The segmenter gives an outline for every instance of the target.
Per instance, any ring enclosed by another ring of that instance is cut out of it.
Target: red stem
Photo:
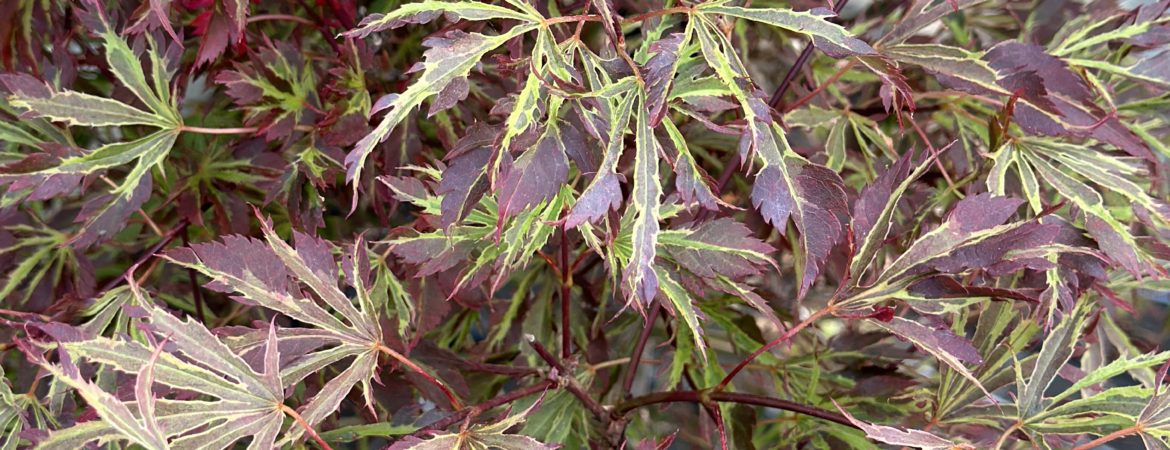
[[[441,430],[463,421],[473,412],[477,414],[531,395],[539,393],[555,385],[552,380],[544,380],[536,384],[499,395],[479,404],[463,408],[415,431],[412,436],[420,435],[428,431]]]
[[[324,450],[333,450],[309,424],[304,420],[302,416],[289,406],[281,404],[280,406],[280,410],[294,419],[295,422],[304,429],[307,434]]]
[[[179,131],[203,134],[223,135],[236,134],[254,134],[260,130],[255,127],[222,128],[215,128],[199,127],[183,125],[179,129]]]
[[[1140,424],[1132,427],[1124,428],[1098,438],[1085,444],[1075,447],[1074,450],[1087,450],[1097,448],[1104,444],[1120,438],[1141,432]]]
[[[653,404],[682,402],[701,403],[705,401],[738,403],[779,409],[814,417],[854,428],[859,428],[842,415],[822,409],[785,400],[749,394],[721,392],[691,391],[669,391],[654,393],[632,399],[618,404],[614,409],[614,415],[620,417],[636,409]]]
[[[160,250],[174,240],[178,235],[179,231],[181,231],[188,225],[188,220],[184,218],[174,227],[162,236],[161,240],[145,252],[139,255],[133,264],[131,264],[125,273],[118,277],[109,281],[98,292],[103,293],[117,286],[122,282],[126,280],[130,270],[133,270],[154,256]]]
[[[546,348],[529,335],[529,343],[541,358],[557,371],[556,375],[558,383],[563,385],[563,387],[580,400],[584,406],[592,412],[594,416],[603,421],[609,420],[609,415],[604,408],[583,389],[555,356],[548,352]]]
[[[629,398],[631,393],[632,385],[649,337],[652,331],[655,322],[660,312],[660,307],[656,303],[651,309],[650,313],[645,322],[645,325],[639,336],[638,340],[631,355],[630,363],[627,366],[622,386],[623,398]]]
[[[761,347],[743,360],[732,369],[714,389],[715,393],[723,391],[736,375],[759,356],[765,352],[786,341],[792,337],[797,333],[817,320],[833,311],[832,304],[824,309],[818,311],[806,319],[790,329],[778,338]]]
[[[385,353],[421,376],[439,389],[443,393],[450,403],[453,409],[460,409],[463,405],[456,395],[441,381],[401,354],[385,345],[378,342],[377,347],[381,352]]]
[[[561,243],[560,254],[560,269],[562,281],[560,294],[561,298],[561,311],[562,359],[570,358],[571,352],[570,315],[570,297],[572,268],[569,265],[569,257],[568,234],[563,222],[562,221],[560,232]]]
[[[835,82],[856,64],[856,59],[848,63],[827,79],[808,94],[802,97],[792,104],[784,108],[783,113],[789,112],[799,107],[815,97],[826,88]]]
[[[632,23],[641,22],[651,18],[657,17],[670,14],[681,13],[691,14],[692,8],[688,6],[678,6],[640,14],[630,18],[624,19],[620,22],[625,23]]]
[[[194,269],[188,268],[187,271],[189,283],[193,294],[194,300],[195,314],[200,323],[207,324],[204,312],[204,303],[201,289],[199,287]],[[182,241],[184,246],[189,246],[189,227],[185,224],[182,228]]]

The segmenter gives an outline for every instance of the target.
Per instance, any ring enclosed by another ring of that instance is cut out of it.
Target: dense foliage
[[[0,3],[0,339],[0,449],[448,448],[1089,448],[1116,444],[1170,449],[1170,352],[1160,352],[1170,298],[1170,0],[875,1],[681,0],[376,0],[8,0]]]

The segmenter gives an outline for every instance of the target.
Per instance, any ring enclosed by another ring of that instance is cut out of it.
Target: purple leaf
[[[897,446],[907,446],[925,449],[938,449],[955,448],[955,443],[928,432],[914,429],[901,429],[888,426],[871,424],[857,419],[833,400],[834,406],[853,424],[865,432],[868,438],[887,444]]]
[[[649,50],[653,55],[647,62],[643,70],[647,86],[646,103],[649,113],[650,124],[652,128],[656,127],[661,123],[667,112],[667,98],[674,79],[680,57],[679,51],[685,37],[685,33],[674,33],[653,42],[650,46]]]
[[[501,179],[498,195],[499,209],[499,219],[501,223],[528,207],[550,199],[556,195],[567,179],[568,173],[568,164],[558,127],[551,124],[545,131],[535,147],[524,153],[507,169],[506,173]]]
[[[752,202],[767,222],[771,223],[782,235],[786,233],[787,220],[791,218],[800,234],[795,238],[800,250],[798,256],[805,261],[797,296],[803,298],[813,283],[830,251],[842,236],[843,227],[840,217],[847,215],[843,182],[836,172],[794,157],[784,157],[783,167],[770,165],[765,167],[757,174],[752,193]]]
[[[498,133],[497,129],[480,126],[469,129],[469,134],[460,140],[452,152],[452,156],[435,193],[442,196],[440,209],[441,213],[440,224],[446,229],[461,221],[472,211],[489,188],[486,172],[486,168],[492,154],[490,146]]]

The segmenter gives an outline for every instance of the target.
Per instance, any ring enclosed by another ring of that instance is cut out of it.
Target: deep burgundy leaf
[[[646,101],[651,126],[656,127],[660,124],[667,112],[667,98],[675,76],[676,65],[680,57],[679,52],[685,33],[673,33],[653,43],[650,47],[650,51],[654,55],[647,61],[644,71],[647,87],[647,96]]]
[[[557,194],[568,176],[568,164],[558,126],[549,126],[535,146],[516,159],[501,178],[498,192],[499,212],[501,222],[517,214],[523,209],[551,198]]]

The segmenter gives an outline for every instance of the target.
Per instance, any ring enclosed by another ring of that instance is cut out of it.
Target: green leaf
[[[1139,244],[1128,228],[1107,209],[1100,194],[1090,186],[1072,177],[1058,169],[1047,160],[1029,152],[1026,157],[1029,163],[1046,183],[1083,212],[1086,217],[1085,228],[1099,243],[1100,249],[1113,260],[1135,275],[1157,275],[1165,272],[1153,257]]]
[[[1170,352],[1162,352],[1158,353],[1148,353],[1131,358],[1124,355],[1104,366],[1087,373],[1085,377],[1078,380],[1062,392],[1052,397],[1049,401],[1053,403],[1059,402],[1093,386],[1102,383],[1131,370],[1156,366],[1164,363],[1170,359]]]
[[[236,292],[251,302],[311,325],[321,331],[304,342],[312,349],[330,346],[302,358],[282,371],[286,385],[298,383],[306,376],[348,358],[353,358],[345,370],[326,384],[300,411],[307,424],[314,425],[328,417],[354,386],[361,384],[367,408],[373,404],[370,382],[376,373],[379,352],[386,353],[416,372],[426,373],[424,369],[384,345],[379,312],[385,307],[375,302],[364,284],[369,275],[364,270],[344,273],[350,287],[359,293],[356,307],[339,286],[339,271],[330,243],[295,231],[296,247],[290,246],[276,234],[267,220],[261,220],[265,242],[230,235],[221,243],[196,244],[166,253],[163,257],[182,266],[193,269],[211,278],[209,288],[224,292]],[[298,290],[289,289],[290,279],[304,284],[328,309]],[[360,241],[354,248],[351,258],[356,262],[368,257],[368,251]],[[447,396],[454,405],[459,402],[437,378],[427,375]],[[296,439],[304,430],[291,430],[284,440]],[[237,254],[247,255],[242,261]]]
[[[279,372],[275,328],[270,326],[265,344],[264,371],[259,374],[202,325],[192,320],[182,321],[152,304],[148,299],[137,302],[146,309],[149,322],[158,336],[177,347],[175,353],[150,349],[137,342],[100,337],[58,342],[61,351],[73,358],[82,358],[112,367],[120,372],[140,376],[135,403],[122,402],[81,376],[72,363],[50,364],[42,359],[35,361],[60,380],[77,390],[102,416],[101,424],[83,423],[72,428],[53,432],[38,448],[55,449],[78,448],[72,445],[110,436],[110,432],[148,448],[164,449],[223,448],[246,436],[253,436],[252,448],[270,448],[282,426],[284,391]],[[188,400],[152,399],[149,388],[150,382],[215,397],[214,401],[194,399]],[[139,410],[138,414],[130,413],[131,404]]]
[[[152,68],[151,79],[153,88],[148,82],[140,60],[126,41],[113,30],[107,23],[101,35],[110,69],[116,77],[120,81],[153,112],[173,127],[181,124],[181,116],[169,93],[170,89],[169,82],[173,74],[165,72],[167,64],[158,52],[153,39],[148,40],[151,49],[148,53]]]
[[[384,422],[378,423],[347,426],[320,433],[321,438],[327,442],[341,442],[339,443],[351,442],[370,437],[390,437],[406,435],[417,431],[418,427],[411,425],[395,425]]]

